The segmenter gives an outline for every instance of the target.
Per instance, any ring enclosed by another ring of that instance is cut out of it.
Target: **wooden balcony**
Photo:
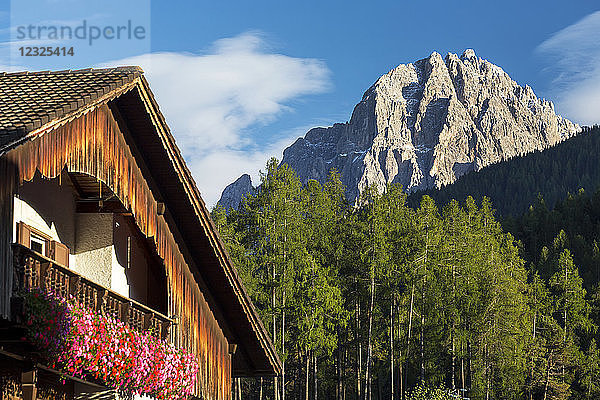
[[[52,292],[63,297],[72,296],[79,305],[98,312],[111,315],[119,319],[135,330],[142,333],[148,333],[156,337],[166,340],[170,338],[170,331],[175,322],[166,316],[144,305],[89,280],[72,270],[57,263],[53,260],[42,255],[20,244],[13,244],[14,267],[13,296],[18,297],[20,292],[37,288]]]

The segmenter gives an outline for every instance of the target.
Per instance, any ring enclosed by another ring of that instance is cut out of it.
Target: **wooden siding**
[[[101,105],[93,110],[68,123],[43,134],[9,152],[5,157],[10,165],[15,165],[18,182],[32,180],[37,169],[46,178],[55,178],[66,167],[69,172],[89,174],[103,181],[132,213],[141,232],[154,241],[158,254],[163,260],[166,268],[169,290],[169,313],[178,317],[178,326],[173,339],[180,346],[196,354],[200,365],[196,394],[206,399],[226,400],[231,398],[231,358],[227,341],[197,284],[163,216],[158,214],[157,203],[107,105]],[[8,169],[2,180],[12,178]],[[10,241],[3,240],[0,246],[8,246]],[[12,205],[12,192],[9,197]]]
[[[10,300],[13,287],[13,266],[11,248],[13,229],[13,197],[16,185],[15,172],[13,166],[6,159],[0,158],[0,316],[8,319],[10,316]]]

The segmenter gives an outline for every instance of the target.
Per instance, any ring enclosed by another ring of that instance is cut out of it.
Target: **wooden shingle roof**
[[[119,67],[117,68],[32,72],[0,73],[0,148],[21,139],[30,132],[53,120],[59,119],[97,100],[106,94],[132,81],[144,73],[140,67]]]

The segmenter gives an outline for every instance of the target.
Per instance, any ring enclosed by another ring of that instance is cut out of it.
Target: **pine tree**
[[[582,378],[582,382],[586,399],[596,399],[600,397],[600,350],[597,348],[596,341],[592,339],[586,353],[582,367],[583,371]]]

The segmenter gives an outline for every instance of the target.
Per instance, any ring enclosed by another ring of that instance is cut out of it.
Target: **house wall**
[[[74,260],[71,268],[87,278],[106,287],[112,288],[112,267],[114,248],[113,244],[112,231],[113,218],[111,213],[80,213],[75,215],[76,225],[77,239],[75,247],[71,249],[72,254],[70,260]]]
[[[17,224],[22,221],[52,238],[68,246],[70,250],[69,267],[83,276],[122,295],[145,303],[148,298],[148,287],[146,250],[139,242],[139,232],[134,231],[125,221],[124,217],[110,213],[77,213],[75,199],[72,188],[64,182],[69,178],[66,174],[60,179],[47,179],[37,176],[32,181],[23,183],[14,199],[13,228],[13,242],[17,242]],[[131,244],[129,248],[130,253],[128,265],[128,236]]]
[[[130,282],[136,282],[135,286],[130,286],[128,296],[137,301],[147,304],[148,298],[148,274],[149,264],[148,260],[149,256],[136,227],[129,221],[127,217],[120,215],[115,215],[113,225],[113,240],[116,258],[119,266],[121,266],[126,277]]]
[[[178,326],[172,337],[176,344],[195,354],[201,366],[194,389],[196,396],[220,400],[231,399],[231,359],[228,342],[192,271],[180,249],[167,220],[158,211],[158,203],[131,151],[126,139],[108,106],[103,105],[57,128],[50,133],[37,137],[10,151],[5,159],[16,172],[18,182],[32,180],[37,171],[48,177],[53,177],[63,165],[72,172],[86,173],[106,183],[116,196],[131,213],[140,232],[148,236],[163,264],[169,296],[168,314],[178,316]],[[60,142],[65,151],[53,151]]]
[[[46,179],[36,176],[32,181],[23,183],[19,188],[14,200],[14,208],[13,241],[16,241],[16,222],[22,221],[66,245],[72,249],[75,243],[75,201],[70,186],[59,184],[59,179]]]

